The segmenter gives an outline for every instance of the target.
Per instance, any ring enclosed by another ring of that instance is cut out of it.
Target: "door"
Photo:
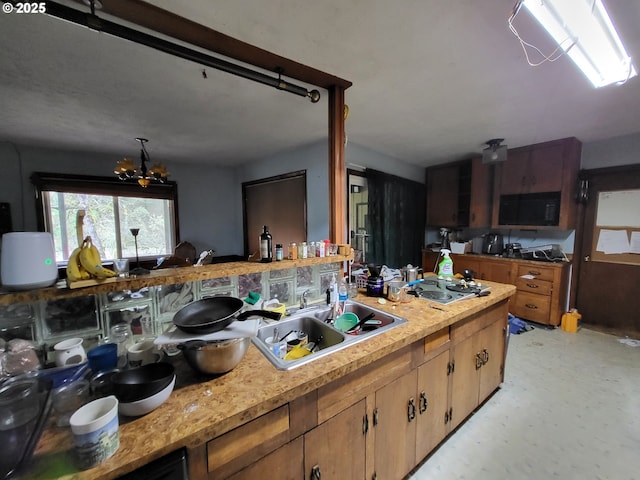
[[[365,431],[363,425],[365,414],[365,401],[364,399],[323,423],[304,435],[304,453],[305,479],[339,480],[348,479],[365,479]],[[280,478],[271,475],[272,472],[264,472],[263,476],[255,478]]]
[[[420,462],[424,458],[444,439],[448,432],[444,417],[448,407],[448,391],[449,377],[447,369],[449,362],[449,351],[445,351],[418,368],[418,413],[416,439],[416,462]]]
[[[259,236],[263,230],[263,226],[267,225],[273,238],[273,249],[278,244],[287,245],[291,242],[301,242],[307,240],[306,203],[306,172],[302,171],[242,184],[244,223],[244,246],[245,258],[256,253],[259,258]],[[229,228],[221,225],[216,228]]]
[[[375,442],[375,474],[377,479],[396,479],[403,478],[415,465],[416,418],[418,413],[418,399],[416,395],[417,374],[414,370],[375,392],[376,408],[374,414]]]
[[[640,320],[637,313],[640,309],[640,296],[637,291],[640,280],[640,255],[634,254],[619,255],[613,254],[604,254],[596,249],[599,236],[597,232],[607,225],[597,225],[596,218],[600,193],[640,190],[640,166],[631,165],[624,167],[617,167],[584,171],[582,176],[589,182],[589,195],[584,211],[584,227],[576,232],[576,239],[582,238],[582,243],[575,242],[579,248],[578,263],[573,265],[579,271],[572,277],[575,282],[577,275],[576,306],[581,314],[583,324],[619,335],[637,336],[640,332]],[[638,211],[638,204],[621,206],[622,215],[633,217],[632,213]],[[640,225],[628,225],[631,229],[640,230]]]

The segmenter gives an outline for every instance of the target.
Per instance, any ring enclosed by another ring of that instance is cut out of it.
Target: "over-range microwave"
[[[505,225],[549,226],[555,226],[559,225],[561,192],[545,192],[543,193],[535,193],[504,195],[500,195],[499,218],[499,225]]]

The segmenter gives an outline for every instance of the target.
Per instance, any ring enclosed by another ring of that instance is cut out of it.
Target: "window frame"
[[[151,198],[173,201],[173,217],[172,221],[174,226],[173,239],[174,248],[180,242],[178,196],[177,183],[173,181],[168,181],[164,183],[153,183],[146,187],[141,187],[135,179],[123,181],[113,177],[37,172],[33,172],[30,178],[35,188],[37,231],[48,231],[46,217],[44,192],[82,193],[123,197]],[[58,263],[66,264],[66,261]]]

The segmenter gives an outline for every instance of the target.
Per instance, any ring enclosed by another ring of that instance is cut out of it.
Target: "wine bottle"
[[[268,230],[268,226],[264,225],[263,228],[263,232],[260,236],[260,254],[261,262],[265,263],[272,262],[273,258],[272,237]]]

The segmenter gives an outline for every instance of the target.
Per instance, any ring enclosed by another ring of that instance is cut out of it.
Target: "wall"
[[[235,201],[229,201],[236,198],[236,183],[235,170],[227,167],[210,168],[199,165],[166,162],[170,171],[170,179],[178,183],[178,201],[181,239],[192,242],[198,251],[214,248],[217,255],[233,255],[242,253],[242,231],[241,206]],[[10,202],[14,230],[35,230],[37,225],[34,192],[29,178],[33,171],[109,176],[113,170],[116,160],[113,156],[86,152],[56,150],[22,146],[3,142],[0,146],[0,160],[3,170],[0,180],[0,202]]]
[[[604,140],[583,144],[582,155],[581,168],[588,169],[634,164],[640,163],[640,133],[637,133],[629,135],[616,137]]]

